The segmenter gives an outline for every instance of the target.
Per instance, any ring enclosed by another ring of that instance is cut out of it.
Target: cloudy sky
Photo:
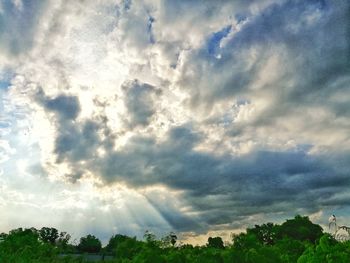
[[[88,0],[75,1],[61,0],[0,0],[0,233],[16,227],[33,227],[52,226],[77,236],[91,232],[104,240],[114,233],[142,236],[147,229],[161,235],[170,231],[178,232],[184,240],[198,240],[210,234],[228,233],[267,221],[280,222],[298,213],[308,215],[316,222],[325,224],[330,214],[336,214],[344,225],[350,217],[350,8],[347,0],[184,1]]]

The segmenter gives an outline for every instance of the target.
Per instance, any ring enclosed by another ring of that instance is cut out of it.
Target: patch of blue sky
[[[10,123],[5,121],[6,120],[1,120],[1,116],[0,118],[0,129],[10,128],[8,127],[10,127]]]
[[[8,70],[3,70],[5,71],[0,71],[0,129],[5,127],[2,127],[1,122],[4,117],[4,105],[5,97],[8,92],[7,91],[8,89],[11,85],[11,80],[13,76],[12,72]]]
[[[208,39],[207,44],[207,51],[210,55],[214,55],[215,56],[218,52],[219,47],[220,49],[220,44],[221,40],[227,36],[230,32],[232,27],[230,24],[219,31],[212,34],[210,38]]]
[[[37,25],[38,25],[37,21],[40,16],[40,14],[47,1],[32,0],[30,1],[22,1],[22,4],[16,6],[13,1],[3,1],[2,6],[2,11],[0,14],[0,42],[6,50],[10,51],[12,54],[16,55],[24,51],[29,47],[31,47],[33,39],[33,33]]]
[[[2,29],[12,30],[15,28],[20,29],[21,27],[26,25],[27,26],[22,29],[27,28],[28,30],[28,23],[33,17],[33,12],[36,11],[31,8],[33,4],[32,1],[24,1],[23,4],[22,8],[18,8],[14,3],[13,1],[4,1],[4,3],[2,3],[2,9],[3,11],[1,15],[0,13],[0,29],[4,28]]]
[[[39,9],[42,8],[45,4],[48,1],[32,0],[30,1],[22,1],[23,6],[22,7],[20,10],[21,12],[18,16],[18,18],[20,18],[21,23],[25,23],[29,21],[31,24],[35,23],[37,16],[41,13],[38,11],[42,11]],[[24,27],[23,31],[25,29]]]
[[[11,79],[13,78],[14,74],[12,70],[8,68],[6,68],[1,71],[0,72],[0,90],[7,90],[11,85]]]
[[[350,209],[349,207],[345,207],[341,206],[343,207],[337,207],[333,209],[328,213],[329,215],[333,214],[337,216],[335,217],[346,218],[348,219],[350,214]],[[338,224],[341,225],[345,225],[350,227],[349,221],[341,221],[341,219],[339,219]],[[343,196],[343,201],[346,202],[347,197],[345,196]],[[337,198],[340,200],[341,198],[342,197]]]
[[[15,119],[14,118],[11,113],[8,113],[5,106],[6,102],[3,95],[4,92],[0,90],[0,135],[3,135],[3,133],[7,133],[7,130],[10,128],[11,124],[11,120]]]
[[[18,9],[15,4],[14,1],[2,1],[1,5],[3,13],[3,14],[10,13],[15,13]]]
[[[11,84],[9,81],[5,81],[0,79],[0,90],[4,90],[8,89]]]

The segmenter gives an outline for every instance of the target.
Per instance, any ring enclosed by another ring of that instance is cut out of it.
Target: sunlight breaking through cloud
[[[350,164],[349,109],[349,4],[345,1],[219,1],[110,1],[4,1],[0,6],[0,205],[4,215],[0,228],[6,230],[19,226],[41,226],[50,224],[76,234],[91,232],[106,238],[110,230],[140,237],[147,228],[161,234],[174,230],[189,240],[198,235],[198,240],[209,233],[226,229],[234,231],[267,219],[279,221],[298,212],[316,215],[349,209]],[[325,219],[315,216],[319,223]]]

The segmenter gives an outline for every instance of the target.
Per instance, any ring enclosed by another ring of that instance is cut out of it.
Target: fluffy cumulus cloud
[[[140,236],[144,230],[151,229],[160,234],[173,230],[192,240],[193,236],[224,230],[232,231],[267,220],[278,221],[298,213],[313,215],[321,224],[328,213],[346,214],[349,209],[350,158],[350,90],[350,32],[349,21],[350,7],[347,1],[314,0],[310,1],[145,1],[13,1],[0,3],[0,154],[1,208],[5,213],[4,229],[31,223],[36,225],[53,223],[61,229],[76,226],[75,233],[93,232],[106,239],[110,230]],[[55,221],[36,222],[36,213],[42,213]],[[21,217],[16,212],[19,208],[24,212]]]

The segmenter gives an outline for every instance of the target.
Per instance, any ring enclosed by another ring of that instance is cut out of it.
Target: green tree
[[[124,235],[118,234],[116,234],[111,237],[106,247],[105,248],[107,252],[115,252],[115,251],[118,246],[119,245],[124,242],[128,239],[130,239],[130,237]]]
[[[333,263],[346,263],[350,262],[350,254],[349,243],[347,242],[341,243],[343,242],[337,242],[333,237],[328,234],[324,234],[320,239],[317,245],[315,246],[310,245],[300,257],[297,261],[297,263],[316,263],[320,262]]]
[[[295,240],[306,241],[313,243],[317,240],[323,235],[323,231],[321,227],[319,225],[315,224],[312,223],[307,216],[302,217],[304,216],[297,215],[294,219],[290,219],[285,222],[279,227],[277,235],[280,240],[284,237],[288,237]]]
[[[161,246],[164,247],[170,247],[170,246],[174,247],[177,241],[177,237],[175,233],[174,232],[170,232],[168,235],[164,236],[161,240]]]
[[[57,252],[54,247],[50,244],[44,243],[40,241],[38,231],[34,228],[26,229],[18,228],[10,231],[8,235],[3,235],[3,239],[0,243],[0,262],[21,262],[25,263],[38,262],[52,262],[56,256]]]
[[[186,255],[182,251],[175,249],[170,249],[167,254],[166,259],[165,259],[167,263],[185,263],[186,261]]]
[[[97,253],[101,251],[101,247],[102,247],[100,240],[93,235],[88,234],[86,237],[82,237],[78,246],[78,250],[81,252],[93,253]]]
[[[251,233],[241,233],[237,235],[233,235],[233,247],[239,250],[243,250],[242,251],[251,249],[252,248],[257,248],[261,246],[261,244],[257,238],[255,234]]]
[[[126,259],[131,260],[141,251],[143,242],[136,240],[136,236],[132,238],[125,235],[117,234],[113,236],[112,236],[109,241],[106,247],[106,251],[114,254],[118,260],[124,260]]]
[[[131,260],[136,257],[137,254],[139,254],[143,247],[143,242],[136,240],[135,236],[134,238],[132,238],[128,237],[128,238],[118,244],[115,250],[116,258],[119,259],[127,259]]]
[[[223,249],[224,248],[224,244],[222,238],[220,237],[209,237],[208,239],[207,246],[210,247],[219,249]]]
[[[233,244],[225,247],[221,237],[209,237],[206,246],[179,245],[175,246],[177,239],[175,233],[170,233],[159,241],[153,233],[146,231],[144,236],[145,242],[123,235],[113,235],[104,250],[115,255],[116,262],[123,263],[222,263],[230,262],[241,263],[293,263],[316,263],[320,262],[335,263],[350,263],[350,242],[337,242],[334,238],[327,234],[322,235],[322,230],[320,226],[311,222],[308,217],[297,216],[293,219],[289,219],[281,225],[275,225],[271,223],[264,224],[249,228],[243,233],[233,236]],[[84,257],[59,257],[58,253],[66,253],[70,251],[75,251],[76,247],[69,243],[70,235],[62,231],[59,235],[57,230],[45,227],[38,231],[34,228],[26,229],[19,228],[6,233],[0,234],[0,262],[11,263],[19,263],[84,262]],[[77,248],[79,252],[101,252],[101,242],[94,236],[88,235],[81,238]]]
[[[152,231],[146,230],[144,234],[144,238],[147,243],[154,243],[157,239],[156,240],[156,235],[151,232]]]
[[[253,228],[248,228],[247,230],[247,234],[254,234],[261,244],[268,245],[272,245],[276,242],[278,229],[278,226],[277,226],[272,223],[267,223],[265,224],[259,225],[255,225],[255,227]]]
[[[71,237],[67,232],[60,232],[58,239],[56,241],[56,245],[60,251],[61,253],[65,253],[74,252],[74,246],[70,244],[69,245],[69,241]]]
[[[302,241],[296,240],[286,237],[276,242],[275,247],[279,249],[281,254],[281,258],[283,262],[288,263],[292,263],[297,262],[298,258],[302,255],[305,250],[308,244]]]
[[[57,238],[58,239],[59,237],[58,230],[54,228],[44,227],[39,230],[39,236],[42,241],[47,243],[54,244],[55,244]]]
[[[5,233],[0,233],[0,242],[4,241],[8,235]]]
[[[151,232],[152,231],[146,230],[144,235],[144,239],[146,242],[147,246],[152,247],[160,247],[161,245],[161,243],[158,239],[157,241],[156,235]]]
[[[285,263],[281,260],[280,255],[280,251],[274,247],[272,246],[262,246],[258,248],[257,249],[253,248],[250,249],[246,252],[245,257],[247,263],[258,263],[256,262],[263,263]]]
[[[170,241],[172,245],[172,246],[176,246],[175,245],[177,241],[177,236],[174,232],[170,232],[169,237],[170,235]]]

